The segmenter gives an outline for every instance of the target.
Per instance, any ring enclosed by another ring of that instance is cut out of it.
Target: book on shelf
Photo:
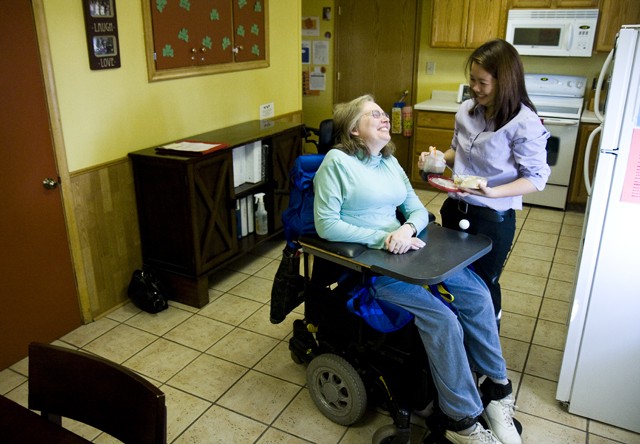
[[[187,156],[198,156],[208,154],[228,147],[228,145],[223,143],[211,143],[185,140],[160,146],[155,149],[159,153],[180,155]]]

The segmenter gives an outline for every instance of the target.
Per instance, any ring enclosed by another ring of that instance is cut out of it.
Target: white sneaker
[[[502,444],[490,430],[486,430],[480,423],[476,423],[473,431],[468,435],[463,435],[459,433],[448,430],[445,431],[445,438],[453,444]]]
[[[522,440],[514,424],[513,417],[515,410],[515,401],[511,394],[500,400],[496,400],[492,401],[486,406],[482,416],[485,420],[488,426],[498,439],[504,444],[521,444]]]

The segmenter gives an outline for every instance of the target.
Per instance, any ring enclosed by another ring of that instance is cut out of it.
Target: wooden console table
[[[171,299],[197,308],[208,304],[208,276],[265,241],[282,233],[281,213],[288,206],[289,192],[289,172],[302,148],[302,125],[293,123],[272,121],[253,121],[246,123],[186,138],[186,140],[227,144],[230,148],[199,156],[179,156],[158,153],[154,147],[130,153],[133,167],[143,262],[157,271],[168,286]],[[232,148],[259,141],[265,149],[265,174],[263,180],[256,183],[247,183],[234,187]],[[265,204],[268,214],[269,234],[260,236],[254,233],[239,238],[236,216],[236,204],[238,200],[258,193],[265,193]]]

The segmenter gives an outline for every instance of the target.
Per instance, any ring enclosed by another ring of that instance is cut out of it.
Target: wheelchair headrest
[[[334,132],[333,119],[326,119],[321,122],[318,131],[318,154],[325,154],[335,145],[336,141],[336,137]]]

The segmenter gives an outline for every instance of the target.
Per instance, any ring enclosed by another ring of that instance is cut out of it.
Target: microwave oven
[[[538,10],[510,9],[508,15],[506,34],[506,40],[514,46],[520,55],[570,57],[590,57],[592,53],[598,16],[598,9],[548,9]]]

